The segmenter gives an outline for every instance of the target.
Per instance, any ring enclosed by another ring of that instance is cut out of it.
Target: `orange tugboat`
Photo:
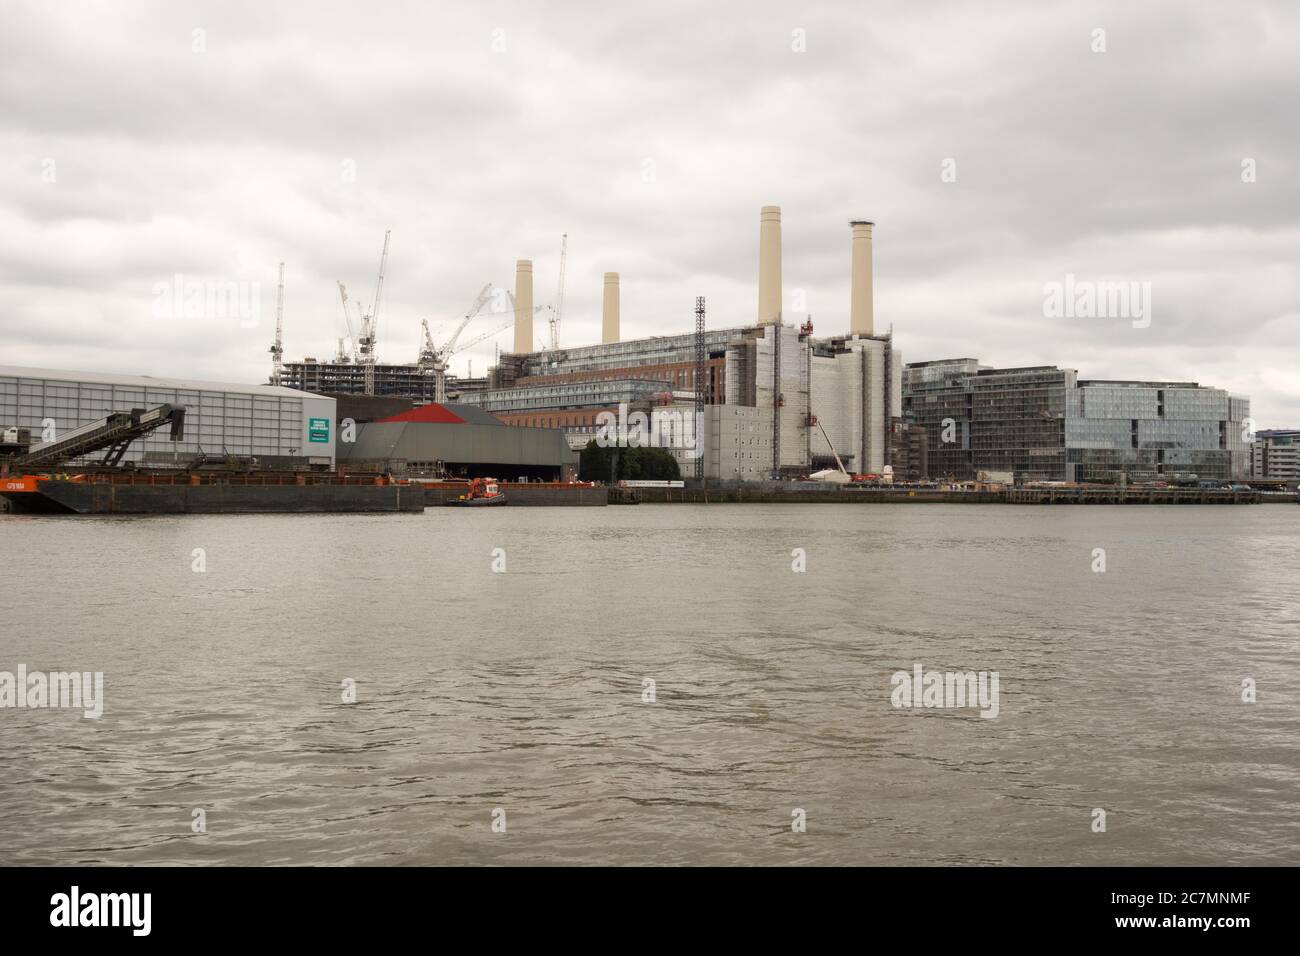
[[[452,506],[475,507],[505,505],[507,501],[505,494],[501,491],[495,478],[474,478],[470,483],[468,493],[445,503]]]

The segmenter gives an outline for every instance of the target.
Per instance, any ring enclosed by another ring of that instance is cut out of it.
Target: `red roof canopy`
[[[445,406],[437,403],[430,403],[390,417],[376,420],[383,423],[406,422],[433,423],[444,423],[453,424],[464,423],[465,419],[461,418]]]

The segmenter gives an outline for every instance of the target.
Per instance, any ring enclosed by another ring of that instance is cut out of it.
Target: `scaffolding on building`
[[[694,403],[695,417],[694,424],[696,449],[698,453],[695,459],[695,479],[703,480],[704,475],[704,465],[703,450],[700,446],[703,439],[703,423],[704,419],[706,362],[707,356],[705,342],[705,297],[698,296],[695,305],[695,346]]]

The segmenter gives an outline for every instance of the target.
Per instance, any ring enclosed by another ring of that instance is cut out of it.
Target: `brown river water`
[[[0,708],[0,864],[936,864],[1300,864],[1300,507],[1272,506],[750,505],[430,510],[414,516],[0,517],[0,670],[103,672],[103,716],[52,708]],[[966,708],[893,707],[893,673],[923,670],[999,673],[997,716]]]

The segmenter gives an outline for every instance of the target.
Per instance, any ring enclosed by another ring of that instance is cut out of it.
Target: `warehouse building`
[[[556,429],[508,426],[479,408],[470,405],[429,403],[376,421],[349,423],[340,427],[339,462],[351,470],[382,472],[411,477],[493,477],[512,480],[568,481],[575,480],[579,453],[569,448],[562,431]]]
[[[165,432],[154,433],[132,443],[122,461],[161,466],[188,465],[202,455],[255,457],[263,467],[290,467],[310,465],[331,469],[335,463],[335,400],[284,387],[45,369],[0,366],[0,428],[15,426],[30,430],[33,441],[47,440],[115,413],[167,404],[185,408],[183,439],[174,443]]]

